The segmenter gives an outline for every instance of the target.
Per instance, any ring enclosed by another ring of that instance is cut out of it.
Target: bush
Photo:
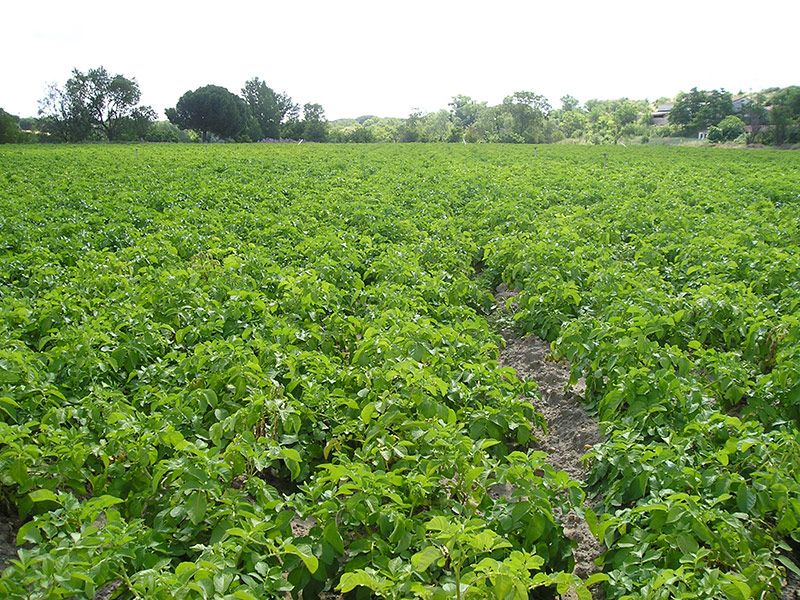
[[[729,115],[723,119],[715,126],[710,126],[708,130],[708,140],[715,142],[732,141],[745,134],[745,124],[742,119],[734,115]]]
[[[182,130],[172,123],[165,121],[158,121],[153,123],[149,131],[146,135],[144,139],[149,142],[167,142],[182,143],[194,141],[188,131]]]
[[[765,127],[753,136],[752,142],[756,144],[771,145],[775,144],[775,137],[774,130],[770,127]]]
[[[661,125],[657,126],[653,126],[651,130],[651,135],[654,137],[672,137],[676,135],[677,129],[675,126],[667,125]]]

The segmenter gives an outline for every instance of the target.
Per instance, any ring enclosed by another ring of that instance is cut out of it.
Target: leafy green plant
[[[3,148],[0,152],[0,482],[2,510],[22,518],[17,559],[0,574],[0,596],[81,597],[103,590],[115,597],[315,597],[338,589],[354,595],[516,598],[560,593],[608,580],[607,596],[769,597],[792,562],[786,547],[799,541],[797,496],[800,272],[797,208],[800,166],[794,153],[714,152],[710,149],[638,148],[526,147],[296,146],[262,148],[228,145],[209,148],[157,146]],[[499,362],[501,339],[487,321],[500,282],[516,289],[514,327],[551,340],[554,354],[571,361],[572,383],[585,382],[587,404],[601,418],[608,439],[589,453],[591,495],[599,497],[596,531],[605,540],[604,573],[581,583],[572,575],[574,543],[565,536],[561,515],[584,510],[585,489],[551,467],[538,447],[546,424],[531,404],[539,392]],[[718,527],[725,537],[710,539],[695,521]]]

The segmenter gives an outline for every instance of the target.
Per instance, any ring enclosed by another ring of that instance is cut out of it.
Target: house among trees
[[[736,114],[742,113],[751,102],[751,99],[746,96],[740,96],[733,99],[732,102],[733,109]]]
[[[669,115],[674,105],[673,103],[662,103],[657,106],[654,112],[651,113],[651,123],[657,126],[669,124]]]

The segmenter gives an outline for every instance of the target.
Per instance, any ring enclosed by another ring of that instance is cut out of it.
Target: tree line
[[[405,119],[389,119],[368,115],[353,119],[342,119],[331,123],[329,139],[336,142],[457,142],[552,143],[568,141],[597,144],[615,144],[626,139],[645,142],[658,138],[697,138],[702,131],[713,142],[731,141],[769,145],[800,144],[800,86],[774,88],[734,98],[732,94],[722,90],[680,92],[674,99],[662,98],[654,102],[624,98],[612,100],[589,100],[582,104],[573,95],[562,96],[560,108],[553,108],[545,98],[532,92],[516,92],[495,106],[461,95],[453,97],[447,109],[429,113],[414,112]],[[667,123],[655,124],[653,117],[655,107],[665,104],[670,106]]]
[[[370,115],[328,122],[322,105],[308,102],[301,107],[288,94],[274,90],[257,76],[244,83],[239,95],[214,84],[187,91],[165,113],[167,120],[160,120],[152,107],[141,105],[141,90],[135,78],[110,73],[102,66],[84,72],[74,69],[64,86],[50,85],[40,103],[38,117],[18,118],[0,109],[0,143],[35,141],[61,142],[120,141],[180,142],[288,140],[360,143],[380,142],[549,143],[568,141],[610,145],[630,138],[645,142],[657,137],[696,137],[700,134],[715,142],[731,141],[779,145],[800,143],[800,86],[770,89],[737,97],[724,90],[692,90],[680,93],[673,99],[662,98],[653,103],[646,100],[621,99],[580,101],[569,94],[561,98],[561,106],[555,109],[545,97],[532,91],[517,91],[495,106],[463,95],[454,96],[446,109],[427,113],[416,110],[405,118],[384,118]],[[668,122],[656,124],[652,116],[655,106],[669,104]]]
[[[174,108],[165,110],[169,122],[183,130],[191,130],[198,133],[201,141],[206,142],[212,139],[230,139],[238,141],[256,141],[266,139],[302,139],[319,142],[327,141],[327,123],[322,105],[315,103],[303,104],[301,117],[300,108],[287,94],[276,92],[262,80],[256,77],[245,83],[239,97],[225,88],[214,85],[207,85],[183,94]]]
[[[19,119],[0,109],[0,142],[46,141],[50,142],[127,141],[178,142],[230,140],[244,142],[268,139],[305,139],[311,141],[326,141],[328,132],[323,106],[309,102],[301,107],[286,94],[275,91],[257,77],[246,82],[239,96],[218,85],[207,85],[184,93],[173,108],[165,110],[167,121],[159,120],[153,107],[141,105],[141,91],[137,79],[110,73],[103,66],[82,72],[76,68],[63,86],[51,84],[39,104],[38,117]]]

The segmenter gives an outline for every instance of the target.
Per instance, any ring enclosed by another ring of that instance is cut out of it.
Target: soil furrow
[[[601,437],[596,420],[587,413],[582,404],[583,384],[569,388],[569,364],[565,361],[556,361],[552,358],[549,343],[533,335],[520,337],[509,327],[502,327],[500,331],[507,345],[501,351],[500,359],[503,365],[514,368],[520,378],[537,382],[542,398],[534,403],[547,421],[548,431],[541,439],[541,447],[548,454],[549,462],[557,469],[565,471],[574,479],[583,482],[586,475],[582,457],[591,446],[600,442]],[[571,512],[562,518],[566,535],[577,543],[574,573],[583,578],[599,570],[593,561],[602,553],[602,547],[591,533],[585,520]],[[495,293],[499,311],[504,311],[506,302],[516,294],[502,284]]]

